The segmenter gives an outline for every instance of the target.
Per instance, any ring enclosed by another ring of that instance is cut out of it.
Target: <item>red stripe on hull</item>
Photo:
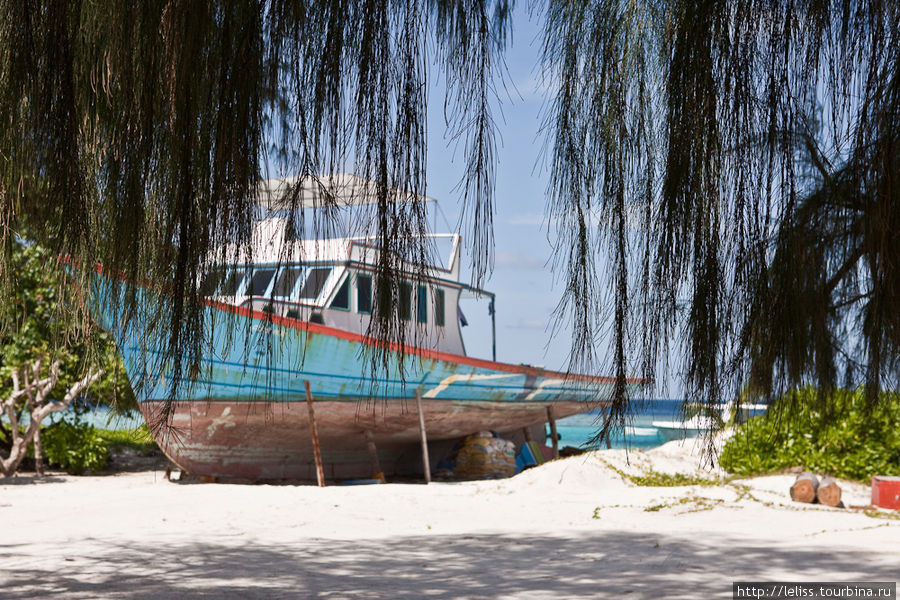
[[[467,365],[490,370],[523,374],[527,376],[556,378],[568,381],[577,381],[601,384],[611,384],[616,382],[614,377],[588,375],[558,372],[528,365],[505,363],[443,352],[414,346],[405,346],[404,353],[411,356],[417,356],[427,359]],[[206,300],[206,305],[220,310],[289,328],[323,334],[350,341],[372,346],[386,346],[391,350],[400,352],[400,344],[380,340],[320,324],[269,314],[244,307],[227,304],[211,300]],[[641,378],[626,378],[626,385],[643,385],[649,381]]]

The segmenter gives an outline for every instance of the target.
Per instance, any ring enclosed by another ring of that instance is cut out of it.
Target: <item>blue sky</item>
[[[568,332],[564,329],[551,338],[552,315],[560,297],[559,286],[550,267],[552,248],[545,222],[547,173],[540,165],[543,136],[540,132],[541,114],[546,98],[539,88],[538,61],[541,43],[540,24],[528,19],[528,11],[519,8],[512,33],[512,44],[507,53],[508,91],[499,90],[502,109],[495,112],[499,130],[496,174],[495,267],[484,287],[497,295],[497,359],[505,362],[535,364],[557,369],[564,368],[568,355]],[[443,89],[436,83],[429,100],[428,195],[437,199],[452,226],[457,224],[459,193],[455,188],[460,180],[464,163],[462,151],[447,143],[442,111]],[[463,330],[469,355],[490,356],[490,322],[487,312],[487,301],[476,304],[465,302],[462,306],[471,325]],[[464,269],[471,257],[464,256]],[[436,71],[432,79],[437,80],[441,77]]]

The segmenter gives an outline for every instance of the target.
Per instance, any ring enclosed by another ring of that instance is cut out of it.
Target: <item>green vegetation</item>
[[[636,485],[644,487],[668,487],[691,486],[697,485],[707,487],[714,486],[723,482],[717,478],[709,478],[686,473],[664,473],[651,470],[641,475],[627,475],[627,478]]]
[[[137,405],[113,341],[110,335],[72,310],[70,304],[80,299],[67,296],[72,292],[61,285],[57,277],[60,267],[55,253],[35,244],[16,239],[8,246],[6,259],[13,271],[9,294],[0,305],[0,321],[12,325],[0,331],[0,393],[6,398],[11,390],[10,372],[38,359],[44,359],[47,367],[55,360],[60,360],[61,376],[50,397],[59,399],[72,384],[83,376],[89,366],[103,369],[104,375],[90,388],[92,404],[107,404],[119,409],[134,409]]]
[[[887,520],[900,520],[900,513],[894,512],[883,511],[875,510],[865,510],[864,513],[867,516],[871,518]]]
[[[43,429],[41,437],[44,452],[50,465],[58,467],[71,474],[81,474],[87,471],[99,471],[106,467],[109,457],[109,449],[107,444],[94,427],[79,420],[73,423],[64,420]]]
[[[716,498],[709,498],[692,494],[669,502],[652,505],[644,509],[644,512],[658,512],[662,510],[672,508],[681,510],[678,514],[683,514],[711,510],[717,506],[726,502],[722,499]]]
[[[641,487],[670,487],[691,486],[696,485],[708,487],[717,485],[724,482],[717,478],[709,478],[687,473],[674,473],[672,474],[655,471],[651,469],[640,474],[630,474],[602,459],[600,459],[607,467],[614,471],[624,480]]]
[[[50,413],[72,407],[77,414],[89,409],[88,405],[107,404],[118,410],[136,407],[135,400],[111,336],[71,308],[79,303],[78,287],[61,277],[63,268],[55,253],[20,238],[7,240],[6,257],[12,267],[10,286],[2,291],[4,301],[0,303],[0,322],[7,324],[0,332],[0,474],[6,476],[15,472],[34,441],[42,420]],[[47,437],[42,444],[50,463],[74,473],[102,469],[108,459],[106,447],[89,426],[75,422],[47,427]],[[41,473],[42,460],[39,456],[36,463],[37,474]],[[28,419],[32,424],[26,428],[19,426]]]
[[[113,430],[99,429],[95,430],[100,439],[106,444],[111,451],[119,451],[124,449],[128,449],[135,452],[140,455],[148,455],[158,450],[158,446],[154,441],[148,428],[145,424],[135,429],[117,430]]]
[[[50,465],[64,470],[68,473],[78,475],[88,471],[101,471],[106,467],[111,453],[128,449],[140,455],[149,455],[158,449],[147,427],[143,425],[137,429],[115,430],[98,429],[76,418],[75,422],[61,421],[42,429],[42,441],[44,452]]]
[[[869,404],[864,391],[837,390],[829,404],[812,388],[789,392],[781,397],[765,416],[756,417],[741,425],[724,447],[719,459],[722,468],[739,475],[751,475],[777,471],[798,465],[808,470],[844,478],[867,481],[874,475],[900,475],[900,401],[897,394],[882,394],[882,399],[873,406]]]

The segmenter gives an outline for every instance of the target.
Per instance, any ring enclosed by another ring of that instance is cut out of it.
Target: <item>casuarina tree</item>
[[[772,394],[799,383],[814,383],[827,390],[843,382],[864,383],[874,404],[881,387],[896,387],[900,327],[898,266],[900,262],[897,141],[900,110],[900,6],[872,0],[669,0],[533,2],[530,13],[545,24],[540,70],[551,93],[543,125],[549,169],[548,212],[556,244],[556,268],[565,285],[557,316],[572,329],[571,369],[598,371],[608,343],[617,382],[609,423],[620,425],[627,406],[625,375],[635,371],[658,380],[670,366],[679,367],[689,396],[714,404],[749,384],[759,394]],[[395,297],[401,261],[426,262],[425,211],[417,195],[425,191],[427,84],[433,72],[445,78],[448,127],[465,157],[459,190],[477,281],[491,268],[496,126],[493,116],[514,7],[511,0],[172,2],[111,3],[3,1],[0,7],[0,217],[5,248],[24,224],[53,252],[72,257],[69,272],[89,294],[94,265],[167,291],[151,320],[163,329],[161,355],[173,366],[172,386],[199,373],[203,351],[200,277],[214,249],[236,242],[248,251],[256,185],[269,173],[303,176],[351,171],[375,182],[377,201],[365,228],[382,247],[371,334],[404,343],[398,315],[376,309]],[[330,229],[333,204],[325,188],[322,216],[311,228],[321,236]],[[133,295],[118,309],[127,321],[137,310]],[[395,189],[408,191],[410,202],[392,202]],[[8,258],[2,258],[4,285],[9,286]],[[289,190],[283,202],[300,206]]]

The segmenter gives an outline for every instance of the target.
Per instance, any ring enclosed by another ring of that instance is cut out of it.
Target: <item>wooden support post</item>
[[[385,478],[380,466],[377,454],[377,450],[371,430],[365,429],[365,436],[371,464],[372,478],[384,482]]]
[[[526,443],[529,442],[533,441],[533,439],[530,427],[523,427],[522,431]]]
[[[417,406],[421,438],[423,469],[426,481],[426,484],[430,484],[431,480],[430,461],[428,452],[426,430],[421,398],[421,389],[417,388],[415,393]]]
[[[313,404],[313,398],[311,392],[309,380],[305,380],[305,389],[309,415],[309,421],[316,466],[317,481],[319,487],[325,487],[324,474],[321,452],[318,435]]]
[[[548,405],[546,408],[552,442],[552,455],[554,459],[560,458],[559,457],[558,438],[557,429],[552,406]]]

